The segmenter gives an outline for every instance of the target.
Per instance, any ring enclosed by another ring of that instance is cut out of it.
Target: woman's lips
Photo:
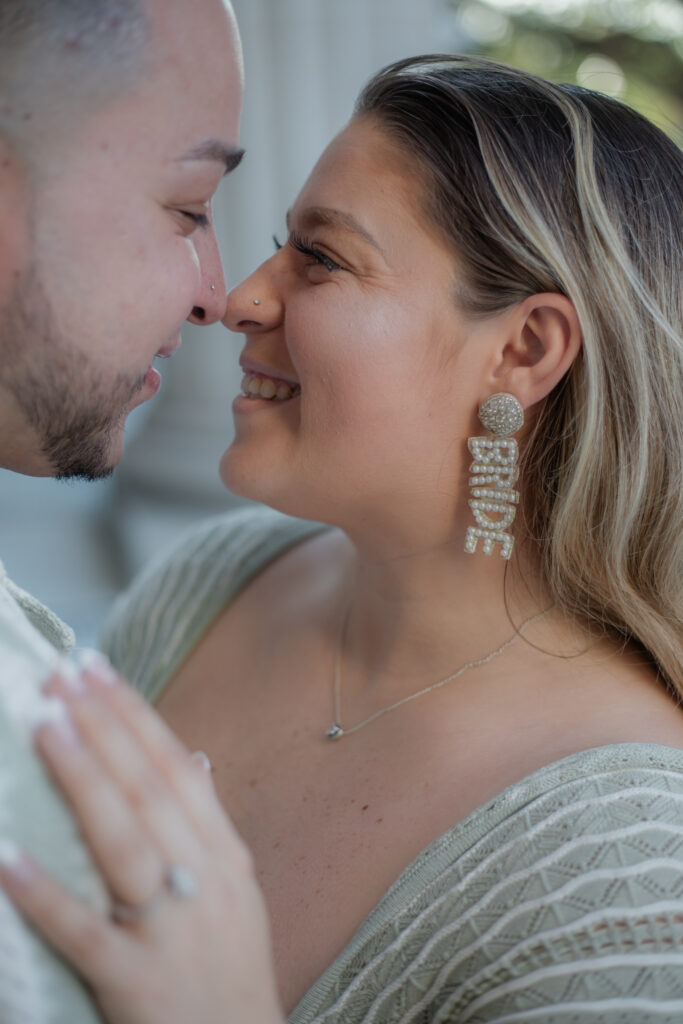
[[[240,365],[244,372],[245,376],[268,378],[275,382],[276,386],[281,383],[288,385],[293,391],[300,388],[299,381],[290,374],[282,372],[279,369],[267,366],[244,356],[240,357]]]

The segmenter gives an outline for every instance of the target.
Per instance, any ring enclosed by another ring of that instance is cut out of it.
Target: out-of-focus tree
[[[450,0],[450,47],[454,50],[480,53],[531,71],[555,81],[571,81],[619,98],[643,113],[680,142],[683,134],[683,2],[679,0]]]

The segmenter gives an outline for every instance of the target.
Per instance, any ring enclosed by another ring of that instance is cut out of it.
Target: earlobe
[[[567,297],[558,293],[542,293],[531,296],[517,306],[508,328],[508,336],[495,371],[492,385],[498,390],[505,390],[515,395],[526,409],[548,395],[569,369],[580,351],[582,339],[579,319],[573,304]]]

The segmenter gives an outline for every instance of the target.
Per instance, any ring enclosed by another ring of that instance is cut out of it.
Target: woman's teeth
[[[272,379],[253,374],[244,374],[241,383],[241,391],[244,396],[251,398],[261,398],[271,400],[285,401],[300,393],[300,386],[287,384],[283,382],[277,382]]]

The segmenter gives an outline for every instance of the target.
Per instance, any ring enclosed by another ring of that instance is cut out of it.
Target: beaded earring
[[[511,558],[514,539],[507,531],[514,521],[520,493],[513,487],[518,477],[518,444],[510,435],[520,429],[524,421],[524,411],[518,400],[510,393],[499,393],[492,396],[480,406],[478,413],[481,423],[495,437],[469,437],[467,443],[474,460],[471,465],[469,484],[472,496],[468,502],[477,524],[468,528],[465,543],[466,553],[475,553],[479,539],[483,540],[482,549],[487,556],[492,553],[494,544],[501,544],[500,556],[505,559]],[[499,515],[499,519],[491,520],[489,513]]]

